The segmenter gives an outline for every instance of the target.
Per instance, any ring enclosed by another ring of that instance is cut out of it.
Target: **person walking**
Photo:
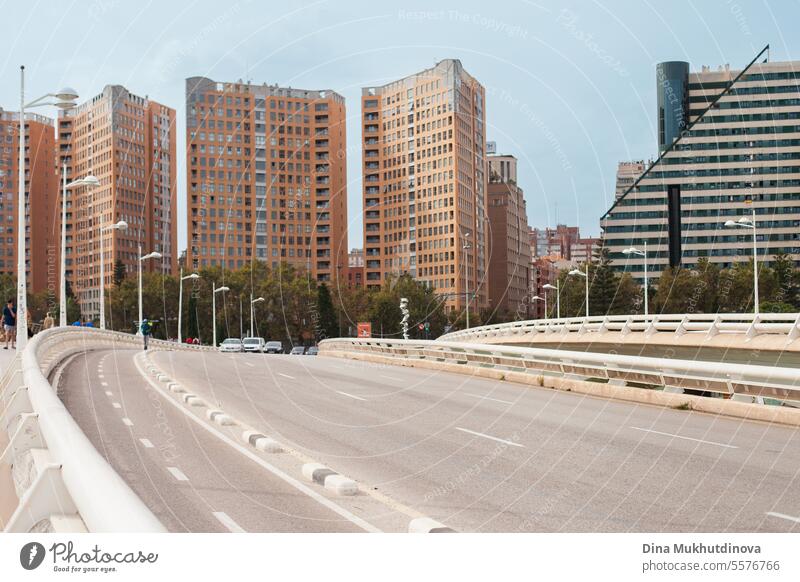
[[[5,349],[9,349],[9,341],[11,344],[11,348],[15,350],[16,332],[16,326],[17,310],[14,299],[9,299],[3,311],[3,323],[5,334]]]
[[[152,324],[149,320],[145,319],[142,322],[140,327],[143,338],[144,350],[148,349],[149,338],[152,332]]]
[[[55,326],[55,322],[54,318],[50,312],[48,312],[43,322],[43,329],[49,329]]]

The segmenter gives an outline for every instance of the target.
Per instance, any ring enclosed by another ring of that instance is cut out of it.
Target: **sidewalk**
[[[5,372],[6,368],[16,355],[18,351],[9,348],[8,350],[2,349],[2,346],[0,346],[0,375]]]

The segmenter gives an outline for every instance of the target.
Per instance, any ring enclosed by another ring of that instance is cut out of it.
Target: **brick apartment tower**
[[[488,159],[489,167],[488,200],[489,236],[489,251],[488,284],[490,307],[495,312],[509,316],[514,319],[527,319],[532,311],[530,307],[530,277],[531,259],[526,206],[522,189],[517,184],[517,159],[512,155],[489,155]]]
[[[58,180],[53,171],[55,155],[54,120],[39,115],[27,113],[26,118],[26,192],[28,205],[26,245],[27,249],[26,272],[29,293],[36,293],[49,289],[57,298],[58,290],[58,238],[52,238],[52,234],[58,231],[57,217],[58,197]],[[17,225],[19,113],[0,110],[0,272],[16,275],[17,261]],[[16,295],[13,289],[11,295]]]
[[[346,274],[348,266],[347,224],[345,101],[342,96],[330,90],[307,90],[246,83],[219,83],[203,77],[186,79],[188,218],[189,243],[186,264],[190,270],[212,265],[237,270],[257,258],[275,269],[283,261],[306,270],[318,281],[330,281]]]
[[[170,274],[177,271],[177,198],[175,110],[134,94],[120,85],[109,85],[98,95],[74,109],[60,114],[58,121],[58,167],[67,162],[68,181],[92,174],[99,179],[101,185],[93,189],[84,187],[68,192],[67,239],[67,278],[80,303],[82,316],[91,320],[99,316],[100,296],[100,228],[123,220],[128,223],[127,231],[109,230],[103,233],[105,253],[105,288],[113,285],[116,261],[121,261],[128,276],[136,276],[139,243],[143,254],[158,250],[164,258],[142,262],[142,270]]]
[[[485,88],[465,71],[460,61],[447,59],[431,68],[381,86],[363,88],[362,93],[365,282],[368,288],[379,288],[389,277],[407,273],[446,296],[448,310],[463,310],[467,294],[474,297],[470,306],[476,310],[487,306],[486,268],[487,264],[486,221]],[[470,249],[463,249],[468,240]]]

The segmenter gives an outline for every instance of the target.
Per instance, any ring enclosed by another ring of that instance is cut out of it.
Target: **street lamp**
[[[544,301],[544,310],[545,318],[546,320],[547,314],[547,304],[546,293],[544,298],[537,295],[532,297],[533,302],[534,301]]]
[[[216,324],[216,294],[219,292],[226,292],[230,290],[229,287],[225,286],[218,288],[215,287],[215,282],[212,282],[212,313],[213,345],[216,349],[217,345]]]
[[[250,337],[254,337],[254,304],[265,301],[264,297],[259,297],[254,300],[251,292],[250,299]]]
[[[68,184],[66,181],[67,173],[66,162],[62,167],[62,207],[61,236],[60,285],[60,310],[59,325],[63,327],[67,325],[67,307],[66,284],[66,250],[67,194],[68,190],[84,186],[94,187],[100,184],[99,180],[94,176],[90,174],[83,178],[74,181]]]
[[[644,250],[640,250],[634,247],[627,248],[621,252],[627,256],[634,255],[643,257],[644,279],[644,302],[645,316],[648,317],[648,276],[647,253],[647,243],[645,240],[644,245]]]
[[[182,300],[183,292],[182,294],[183,281],[188,279],[195,280],[200,278],[200,275],[196,273],[192,273],[186,276],[183,276],[183,270],[182,266],[180,270],[179,289],[179,302],[178,325],[178,333],[177,337],[179,345],[182,341]]]
[[[557,319],[560,319],[560,281],[556,278],[556,285],[548,284],[543,285],[542,288],[546,290],[556,290],[557,294]]]
[[[754,286],[754,314],[759,315],[759,299],[758,276],[757,253],[757,237],[756,214],[755,207],[752,210],[752,218],[743,216],[737,221],[727,220],[723,226],[734,228],[745,228],[752,229],[753,235],[753,264]]]
[[[589,318],[589,292],[588,269],[588,264],[587,267],[587,272],[584,272],[576,268],[568,272],[569,275],[580,276],[585,278],[585,293],[586,313],[586,317]]]
[[[141,254],[142,251],[140,243],[138,247],[138,309],[137,335],[141,336],[142,334],[141,327],[143,319],[142,306],[142,262],[145,260],[162,257],[161,253],[155,251],[143,256]]]
[[[467,253],[465,253],[465,266],[464,270],[465,274],[465,283],[466,305],[466,329],[469,329],[470,325],[469,320],[469,306],[470,302],[469,287],[469,263]],[[470,232],[466,232],[464,235],[465,241],[462,248],[466,251],[472,248],[472,246],[468,239]]]
[[[105,322],[105,270],[104,266],[105,262],[104,247],[104,232],[112,230],[118,230],[123,231],[127,230],[128,224],[123,220],[121,220],[116,223],[100,228],[100,329],[106,329]]]
[[[25,181],[26,170],[25,155],[25,109],[52,105],[63,110],[75,108],[78,96],[76,90],[69,88],[64,88],[55,93],[49,93],[29,103],[25,103],[25,92],[24,66],[20,66],[20,100],[18,144],[19,159],[18,164],[18,189],[17,252],[18,257],[17,266],[17,302],[16,341],[17,349],[21,352],[26,346],[28,337],[27,314],[26,253],[26,242],[27,226],[26,222]]]

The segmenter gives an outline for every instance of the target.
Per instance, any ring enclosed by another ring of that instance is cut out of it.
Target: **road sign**
[[[371,322],[358,322],[357,327],[357,336],[360,338],[372,338],[371,327]]]

